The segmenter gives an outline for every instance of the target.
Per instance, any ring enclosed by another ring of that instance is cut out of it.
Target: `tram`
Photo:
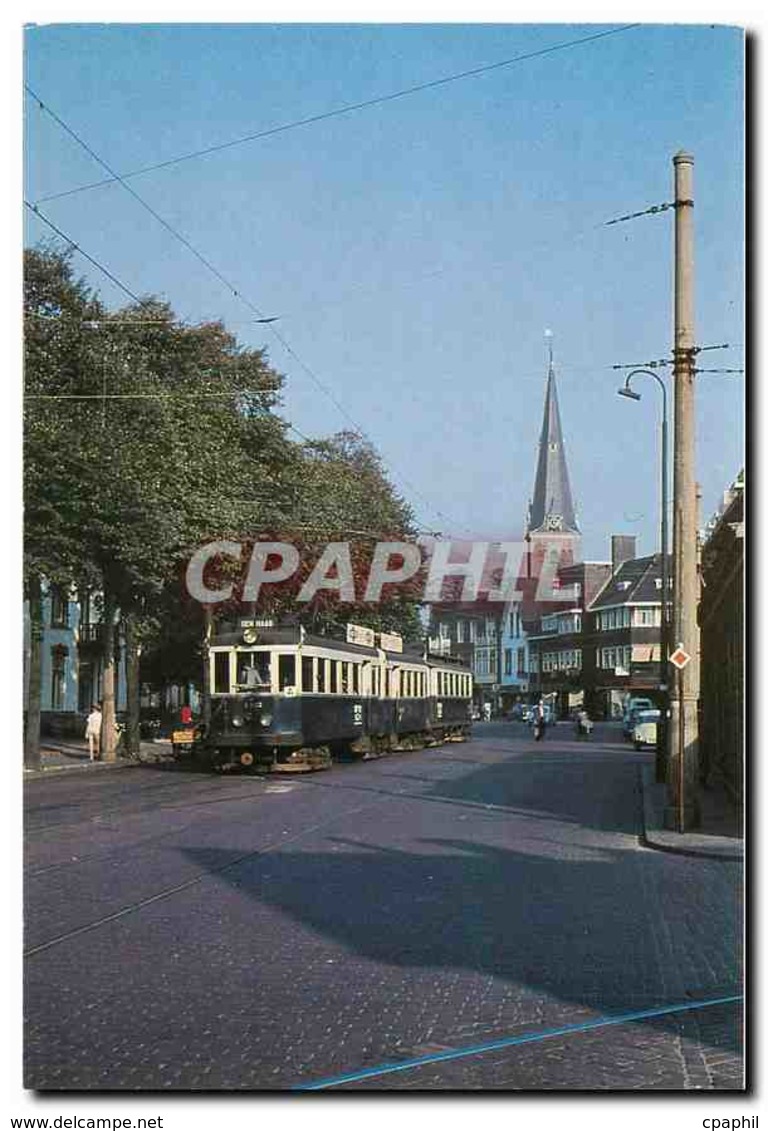
[[[354,755],[368,757],[467,739],[471,728],[472,675],[459,660],[348,642],[307,634],[302,627],[262,628],[247,625],[219,633],[209,647],[210,722],[195,745],[195,753],[219,768],[240,767],[263,771],[296,772],[329,768],[334,757]]]

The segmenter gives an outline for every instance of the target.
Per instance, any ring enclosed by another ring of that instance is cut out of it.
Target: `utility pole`
[[[693,261],[693,156],[680,151],[673,157],[675,197],[674,338],[674,459],[673,482],[673,629],[675,646],[681,645],[691,658],[685,667],[678,672],[673,693],[668,770],[668,806],[664,817],[667,826],[681,832],[697,826],[700,820],[698,797],[698,774],[699,629],[697,621],[698,598],[695,457],[694,445],[695,427],[694,402],[695,359]]]

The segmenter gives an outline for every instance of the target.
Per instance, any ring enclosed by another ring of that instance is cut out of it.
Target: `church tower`
[[[567,467],[550,338],[548,371],[542,428],[540,434],[535,482],[526,525],[526,540],[528,544],[528,577],[539,577],[547,560],[557,568],[572,564],[580,559],[581,534],[575,511]]]

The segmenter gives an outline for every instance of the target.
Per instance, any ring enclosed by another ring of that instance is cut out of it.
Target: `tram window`
[[[331,670],[330,687],[329,689],[332,694],[337,694],[339,683],[338,674],[339,663],[336,661],[331,661]]]
[[[237,689],[242,690],[270,686],[270,654],[266,652],[237,652]]]
[[[326,690],[327,683],[326,674],[326,661],[323,659],[318,659],[317,670],[317,691],[323,694]]]
[[[213,692],[217,694],[227,694],[230,690],[230,681],[229,670],[230,653],[218,651],[214,653],[214,683]]]
[[[346,662],[340,662],[340,675],[341,679],[340,690],[341,694],[350,694],[350,664]]]
[[[305,694],[311,694],[314,690],[313,665],[313,658],[304,656],[302,659],[302,692]]]
[[[355,663],[351,665],[352,671],[352,690],[353,694],[358,695],[360,694],[360,682],[361,666]]]
[[[278,685],[280,691],[284,691],[286,687],[294,687],[296,682],[296,659],[294,655],[280,655],[278,667]]]

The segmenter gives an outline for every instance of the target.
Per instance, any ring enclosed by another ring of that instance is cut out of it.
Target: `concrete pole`
[[[683,678],[677,677],[672,707],[666,824],[682,832],[699,825],[698,771],[699,630],[697,620],[698,590],[697,563],[697,512],[695,466],[694,354],[693,157],[681,151],[674,156],[675,213],[674,324],[674,447],[673,494],[673,649],[680,643],[691,656]]]

